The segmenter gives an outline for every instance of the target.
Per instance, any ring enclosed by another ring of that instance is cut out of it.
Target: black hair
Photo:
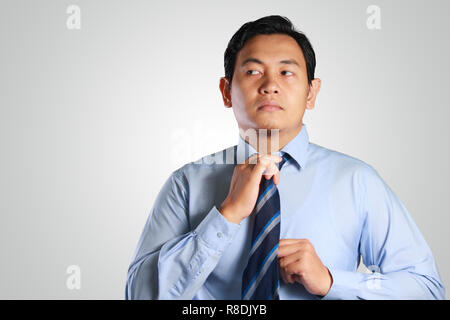
[[[307,37],[301,32],[297,30],[289,19],[285,17],[277,15],[269,15],[261,18],[257,20],[248,22],[242,25],[238,31],[234,34],[229,42],[224,54],[224,60],[225,76],[229,81],[229,86],[230,88],[233,77],[237,54],[243,47],[246,41],[255,36],[262,34],[285,34],[290,36],[296,40],[302,51],[305,59],[307,70],[308,83],[311,84],[312,79],[314,79],[314,74],[316,63],[315,54],[312,46]]]

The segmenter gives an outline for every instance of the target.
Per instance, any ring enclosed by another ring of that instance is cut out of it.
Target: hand
[[[283,281],[290,284],[297,282],[303,285],[309,293],[316,295],[325,296],[331,287],[333,281],[331,274],[326,266],[323,265],[314,248],[310,241],[306,239],[281,239],[279,243],[278,253],[280,272]]]
[[[265,155],[255,154],[248,158],[244,164],[239,164],[235,166],[228,195],[219,208],[219,212],[229,221],[235,223],[239,223],[245,218],[251,214],[255,206],[259,192],[259,187],[263,174],[267,180],[273,178],[274,184],[279,184],[280,173],[276,164],[282,160],[281,156],[267,154]]]

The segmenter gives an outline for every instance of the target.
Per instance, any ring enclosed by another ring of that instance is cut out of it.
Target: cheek
[[[307,85],[297,83],[295,86],[295,88],[292,88],[291,92],[295,94],[291,95],[296,98],[294,99],[298,102],[306,102],[308,94],[309,88]]]
[[[294,96],[291,96],[288,102],[289,106],[289,110],[292,115],[297,115],[304,112],[304,109],[306,109],[306,96],[304,95],[298,95]]]
[[[235,111],[243,112],[247,112],[246,108],[247,109],[252,108],[252,106],[255,102],[255,99],[257,99],[257,95],[251,87],[247,87],[241,84],[242,85],[237,85],[232,88],[232,91],[231,98],[233,106],[238,110]]]
[[[298,87],[290,92],[294,93],[291,95],[291,102],[295,105],[299,106],[299,108],[305,108],[306,106],[307,99],[308,95],[308,87],[302,86],[301,85],[300,90],[298,86],[296,86]]]
[[[248,89],[240,83],[236,84],[233,84],[231,92],[231,97],[233,105],[234,104],[240,105],[245,103],[246,99],[246,94],[244,93],[248,92]]]

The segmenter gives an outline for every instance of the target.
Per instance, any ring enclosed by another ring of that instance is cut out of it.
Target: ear
[[[314,78],[311,82],[309,89],[309,91],[306,103],[306,108],[309,109],[313,109],[315,105],[315,101],[321,86],[321,80],[318,78]]]
[[[220,80],[219,88],[221,92],[223,100],[225,107],[229,108],[232,107],[231,100],[231,85],[226,77],[221,77]]]

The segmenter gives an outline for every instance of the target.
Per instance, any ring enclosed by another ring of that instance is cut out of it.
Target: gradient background
[[[447,183],[450,179],[449,125],[450,101],[448,96],[450,65],[450,4],[449,0],[417,1],[223,1],[42,1],[0,0],[0,251],[0,299],[123,299],[127,270],[155,197],[171,172],[183,164],[238,143],[238,129],[232,111],[223,106],[219,88],[219,78],[224,75],[223,55],[229,39],[243,23],[271,14],[286,15],[312,42],[317,58],[316,77],[323,79],[315,110],[307,110],[303,122],[307,125],[311,142],[357,157],[374,167],[406,206],[432,249],[444,284],[450,285],[449,215],[450,203]],[[81,30],[68,30],[66,8],[73,3],[81,8]],[[78,265],[81,269],[81,290],[69,290],[66,285],[68,265]],[[381,30],[369,30],[366,25],[368,6],[373,4],[381,8]]]

